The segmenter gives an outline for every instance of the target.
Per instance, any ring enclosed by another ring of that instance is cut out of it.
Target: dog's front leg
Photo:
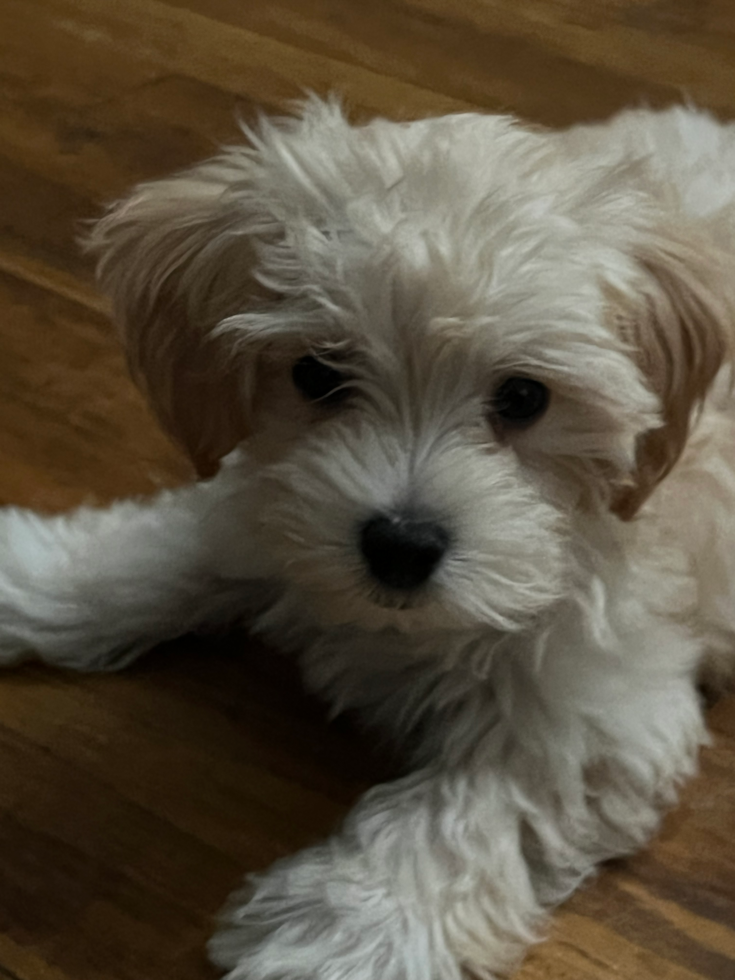
[[[655,832],[662,808],[671,803],[680,780],[692,772],[704,731],[696,691],[686,675],[668,671],[658,678],[618,675],[574,690],[575,676],[564,683],[568,700],[557,708],[528,690],[518,712],[505,717],[477,699],[466,719],[455,713],[451,753],[439,751],[440,760],[391,785],[377,788],[360,801],[337,837],[276,864],[235,896],[210,949],[215,963],[229,971],[227,980],[455,980],[468,975],[489,979],[506,973],[538,934],[546,912],[570,893],[602,860],[637,849]]]
[[[243,890],[232,897],[220,930],[210,943],[210,955],[217,965],[227,970],[226,980],[461,980],[469,975],[490,980],[516,966],[526,946],[537,938],[549,900],[539,877],[541,871],[527,851],[536,843],[524,825],[525,795],[519,786],[497,774],[465,770],[450,772],[427,769],[368,793],[350,815],[340,835],[277,863],[264,874],[251,877]],[[579,881],[580,872],[565,868],[560,876],[547,869],[565,892]]]
[[[497,968],[511,965],[524,943],[530,941],[540,911],[522,852],[513,802],[499,785],[482,799],[470,774],[424,770],[368,793],[350,815],[340,835],[276,864],[265,874],[252,877],[242,892],[233,896],[220,932],[213,938],[209,951],[216,964],[229,970],[229,980],[460,980],[463,964],[491,962]]]
[[[59,666],[82,670],[118,668],[157,643],[194,629],[219,626],[247,612],[248,590],[241,577],[255,578],[259,571],[243,552],[252,547],[246,526],[230,527],[227,542],[217,540],[217,528],[231,508],[237,480],[226,471],[210,482],[163,492],[147,500],[118,502],[107,508],[83,507],[67,515],[45,517],[19,508],[0,509],[0,663],[8,664],[32,655]],[[220,573],[219,562],[224,558],[237,565],[240,577]]]

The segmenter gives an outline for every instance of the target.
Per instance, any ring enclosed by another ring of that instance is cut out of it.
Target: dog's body
[[[735,248],[735,130],[689,109],[627,113],[608,123],[558,134],[528,131],[501,117],[470,116],[350,128],[336,106],[314,101],[299,120],[263,125],[249,146],[166,182],[144,185],[100,222],[92,241],[126,335],[131,364],[169,430],[186,446],[207,480],[148,500],[49,519],[9,509],[0,523],[0,650],[7,663],[33,650],[49,662],[79,669],[116,668],[162,639],[247,616],[259,632],[302,656],[307,681],[339,710],[350,707],[412,747],[413,774],[367,794],[335,838],[276,865],[235,898],[211,952],[232,980],[453,980],[466,973],[487,978],[511,968],[551,908],[607,857],[628,853],[648,840],[706,739],[696,683],[702,671],[724,679],[735,667],[735,423],[729,390]]]

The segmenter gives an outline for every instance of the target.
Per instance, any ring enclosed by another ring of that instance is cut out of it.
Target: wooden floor
[[[509,109],[550,125],[598,117],[630,102],[666,103],[686,95],[726,116],[735,116],[735,0],[204,0],[1,0],[0,22],[0,500],[52,509],[144,491],[185,478],[188,468],[157,430],[127,379],[87,265],[73,244],[81,222],[132,183],[199,159],[238,134],[234,118],[281,105],[305,89],[342,91],[358,115],[410,116],[472,108]],[[346,726],[326,727],[319,707],[302,696],[297,678],[275,655],[240,636],[218,642],[186,640],[157,652],[123,675],[77,678],[30,666],[0,679],[0,978],[7,980],[205,980],[214,976],[202,952],[213,914],[242,874],[327,833],[363,787],[387,772],[388,762],[370,757]],[[550,942],[534,951],[519,976],[525,980],[735,980],[735,703],[729,699],[711,713],[715,743],[656,844],[645,854],[610,868],[555,917]]]

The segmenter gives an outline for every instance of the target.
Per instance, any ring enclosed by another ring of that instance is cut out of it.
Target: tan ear
[[[686,444],[692,420],[722,366],[731,358],[733,347],[733,306],[725,259],[712,244],[683,233],[668,233],[651,239],[638,250],[637,259],[644,276],[638,295],[617,301],[616,328],[631,347],[650,388],[660,397],[662,409],[662,426],[644,433],[637,448],[636,467],[631,484],[621,489],[612,505],[612,510],[625,520],[632,518],[655,488],[677,462]]]
[[[103,289],[111,295],[115,319],[120,325],[131,373],[144,389],[164,428],[185,448],[201,476],[213,475],[220,459],[248,435],[248,406],[252,369],[236,352],[231,335],[215,330],[221,319],[246,309],[251,296],[259,291],[250,274],[254,259],[250,236],[253,224],[252,197],[247,188],[247,152],[234,150],[181,176],[141,185],[126,199],[114,205],[96,225],[88,239],[88,247],[98,255],[98,276]]]

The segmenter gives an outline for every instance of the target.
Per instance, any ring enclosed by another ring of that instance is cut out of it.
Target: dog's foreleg
[[[327,842],[280,861],[265,874],[253,877],[243,891],[233,896],[220,932],[213,938],[209,951],[215,963],[228,970],[227,980],[316,980],[328,976],[334,980],[460,980],[469,974],[489,979],[513,967],[527,944],[537,938],[544,911],[524,848],[526,844],[517,800],[502,779],[487,779],[465,771],[439,773],[427,769],[369,793],[350,815],[341,833]]]
[[[0,511],[0,663],[9,664],[33,654],[50,663],[79,670],[109,669],[121,666],[156,643],[199,627],[215,626],[235,618],[241,598],[239,582],[219,577],[210,539],[210,514],[219,504],[217,488],[210,484],[200,484],[163,492],[148,500],[118,502],[105,509],[83,507],[67,515],[44,517],[27,510],[10,508]]]
[[[637,849],[656,831],[662,809],[673,801],[678,782],[692,772],[704,730],[696,692],[689,678],[672,674],[648,685],[640,676],[598,692],[598,702],[574,704],[574,697],[557,713],[531,710],[518,737],[502,722],[484,727],[472,749],[370,793],[358,803],[337,837],[276,864],[234,897],[210,949],[214,962],[228,970],[227,980],[440,980],[506,975],[531,940],[538,939],[547,911],[566,897],[602,860]],[[453,718],[460,731],[467,722]]]

